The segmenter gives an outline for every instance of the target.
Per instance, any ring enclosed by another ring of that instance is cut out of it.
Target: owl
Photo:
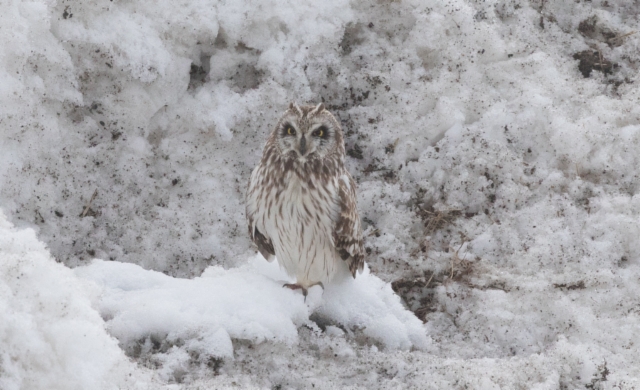
[[[356,271],[362,271],[364,264],[364,255],[361,225],[356,202],[356,188],[354,180],[344,166],[345,154],[343,135],[340,124],[322,103],[315,106],[299,106],[292,102],[269,136],[259,164],[252,172],[246,196],[246,214],[250,236],[263,256],[270,261],[276,257],[280,266],[292,277],[296,277],[296,283],[283,285],[292,289],[300,289],[305,297],[309,288],[315,285],[322,287],[338,275],[352,275],[355,279]]]

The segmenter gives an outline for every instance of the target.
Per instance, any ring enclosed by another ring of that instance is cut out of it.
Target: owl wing
[[[356,270],[362,271],[364,266],[364,251],[361,224],[357,208],[356,197],[356,187],[353,179],[347,171],[339,179],[338,197],[339,209],[339,214],[334,228],[333,237],[335,246],[341,258],[347,262],[352,275],[355,279]]]
[[[252,225],[250,221],[249,226],[249,231],[253,241],[257,246],[259,250],[263,257],[269,261],[272,261],[275,254],[274,248],[272,243],[270,239],[264,235],[255,227],[253,229],[253,233],[252,235],[251,228]]]
[[[257,215],[259,190],[258,192],[257,187],[259,173],[258,171],[259,167],[257,167],[251,175],[247,196],[246,214],[248,225],[249,235],[258,248],[263,257],[269,261],[273,261],[275,254],[273,243],[266,233],[259,230],[256,222]]]

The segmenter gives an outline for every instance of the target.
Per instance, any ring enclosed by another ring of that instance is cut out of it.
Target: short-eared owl
[[[291,276],[297,278],[297,283],[284,285],[293,289],[301,288],[305,297],[310,286],[328,282],[339,273],[355,275],[357,270],[363,271],[364,255],[361,225],[356,202],[356,189],[354,181],[344,165],[345,153],[342,129],[334,116],[321,104],[314,106],[302,106],[292,103],[269,136],[260,162],[252,173],[247,193],[246,213],[250,236],[264,257],[270,261],[276,256],[280,265]]]

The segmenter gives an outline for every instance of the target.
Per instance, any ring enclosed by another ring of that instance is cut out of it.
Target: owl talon
[[[305,296],[305,300],[308,292],[307,289],[296,283],[297,284],[291,284],[287,283],[282,286],[290,289],[293,290],[301,289],[302,291],[303,296]]]
[[[312,287],[318,285],[324,290],[324,286],[322,282],[317,282],[315,283],[310,285],[306,288],[296,283],[294,284],[287,283],[282,286],[292,290],[296,290],[298,289],[302,290],[302,294],[304,297],[305,302],[306,302],[306,298],[308,294],[308,290]]]

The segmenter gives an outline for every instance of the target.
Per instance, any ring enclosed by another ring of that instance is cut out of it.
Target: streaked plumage
[[[350,272],[354,278],[357,270],[362,270],[364,265],[364,254],[360,219],[357,211],[355,182],[344,167],[345,153],[342,131],[339,124],[333,116],[323,105],[301,107],[292,103],[268,138],[261,161],[252,173],[247,193],[246,213],[250,236],[264,257],[270,261],[276,256],[279,263],[289,275],[297,278],[297,284],[306,295],[306,289],[316,284],[326,284],[341,272]]]

